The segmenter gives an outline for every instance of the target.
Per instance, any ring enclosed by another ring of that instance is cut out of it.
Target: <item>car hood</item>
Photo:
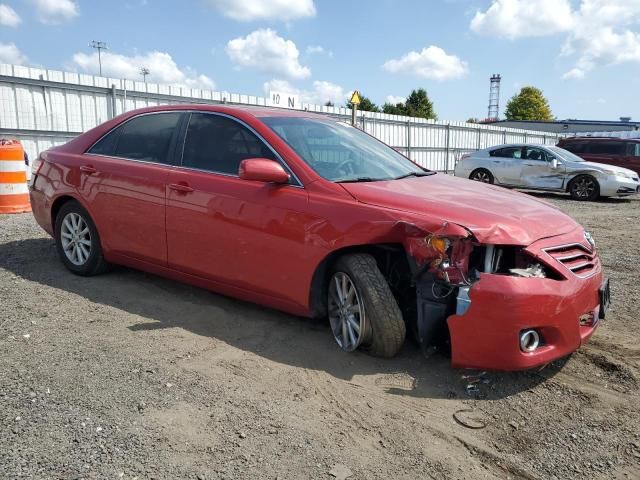
[[[528,245],[540,239],[567,233],[581,227],[571,218],[552,205],[528,195],[498,187],[442,174],[425,177],[411,177],[406,179],[359,183],[341,183],[343,187],[357,200],[364,203],[392,209],[427,218],[430,224],[447,222],[457,224],[470,230],[480,242],[490,244]]]
[[[628,177],[630,175],[636,177],[639,175],[635,171],[621,167],[619,167],[612,165],[586,161],[580,162],[566,161],[566,168],[575,171],[595,170],[599,172],[603,172],[606,171],[610,172],[621,173]]]

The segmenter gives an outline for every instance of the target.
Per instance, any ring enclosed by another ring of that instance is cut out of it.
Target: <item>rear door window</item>
[[[585,143],[583,142],[568,142],[562,144],[561,147],[562,148],[566,150],[576,154],[583,153],[585,152]]]
[[[518,159],[522,158],[522,147],[508,147],[499,149],[490,152],[490,156],[494,157],[509,158],[513,158]]]
[[[164,164],[169,163],[169,154],[170,146],[176,132],[182,113],[178,112],[166,112],[140,115],[129,120],[106,135],[89,149],[88,153],[105,155],[123,158]]]
[[[540,161],[546,161],[548,160],[546,151],[539,148],[529,147],[525,147],[525,158],[529,160]]]

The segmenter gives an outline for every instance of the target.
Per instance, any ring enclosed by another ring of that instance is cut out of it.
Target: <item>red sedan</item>
[[[34,163],[30,191],[35,220],[55,239],[59,256],[67,268],[80,276],[102,273],[110,263],[129,266],[302,316],[327,317],[337,345],[347,353],[362,348],[377,356],[391,357],[399,351],[408,332],[425,348],[438,343],[450,346],[453,366],[513,370],[540,366],[572,352],[590,337],[608,306],[609,292],[593,240],[579,224],[552,206],[524,194],[428,171],[362,131],[328,118],[295,111],[245,107],[183,105],[151,108],[129,112],[41,155]]]

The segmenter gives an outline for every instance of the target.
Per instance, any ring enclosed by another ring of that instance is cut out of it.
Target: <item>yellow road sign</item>
[[[361,102],[361,97],[358,91],[359,90],[355,90],[352,95],[350,101],[351,104],[355,105],[359,105]]]

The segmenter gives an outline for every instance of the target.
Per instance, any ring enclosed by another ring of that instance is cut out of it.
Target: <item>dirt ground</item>
[[[41,231],[30,214],[0,216],[0,478],[214,479],[218,478],[279,479],[319,478],[468,479],[516,478],[535,479],[640,479],[640,341],[637,307],[640,296],[640,199],[579,203],[558,195],[541,196],[569,213],[593,233],[612,284],[613,307],[590,343],[568,359],[537,372],[502,374],[452,370],[446,357],[438,354],[425,358],[411,342],[392,360],[375,359],[362,353],[344,354],[334,344],[327,323],[297,318],[121,267],[100,277],[82,278],[68,273],[56,256],[53,241]]]

